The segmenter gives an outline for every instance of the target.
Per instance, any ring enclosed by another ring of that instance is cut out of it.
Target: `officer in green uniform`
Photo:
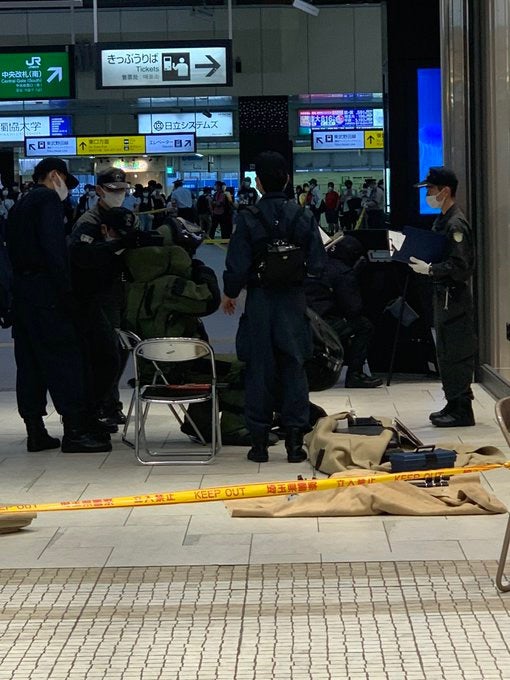
[[[471,426],[475,424],[472,403],[473,396],[471,385],[475,362],[476,340],[474,329],[473,304],[469,282],[474,268],[474,251],[471,227],[456,202],[457,178],[454,172],[445,167],[431,168],[425,180],[415,186],[427,188],[426,201],[431,208],[441,208],[441,213],[434,222],[433,231],[444,235],[446,239],[444,258],[440,263],[429,264],[414,257],[410,258],[410,266],[416,273],[430,276],[433,286],[434,327],[436,332],[437,358],[447,404],[442,410],[430,414],[430,420],[436,427],[454,427]]]

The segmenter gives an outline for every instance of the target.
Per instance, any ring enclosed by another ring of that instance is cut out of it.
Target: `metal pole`
[[[71,31],[71,44],[75,45],[75,27],[74,18],[75,20],[74,11],[74,4],[73,0],[71,0],[70,5],[70,9]]]
[[[94,43],[98,43],[98,0],[93,0],[93,25],[94,39]]]
[[[233,10],[232,5],[232,0],[227,0],[228,22],[228,39],[232,41],[233,35],[233,18],[232,14]]]

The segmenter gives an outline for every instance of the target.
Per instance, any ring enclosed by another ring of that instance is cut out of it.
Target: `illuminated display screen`
[[[355,108],[351,109],[309,110],[301,110],[298,112],[299,118],[299,134],[303,135],[310,134],[311,130],[332,129],[380,129],[384,128],[384,114],[382,108]]]
[[[416,181],[424,179],[428,173],[430,167],[443,166],[442,112],[441,107],[441,76],[439,68],[425,68],[417,70],[418,110],[418,136],[419,158],[419,176]],[[425,198],[427,190],[423,187],[420,191],[420,214],[436,214],[440,211],[430,208],[427,204]]]

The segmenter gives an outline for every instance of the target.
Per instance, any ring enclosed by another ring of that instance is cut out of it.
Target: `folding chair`
[[[141,338],[133,332],[120,329],[116,329],[117,335],[122,349],[132,354],[136,346],[141,342]],[[128,446],[134,449],[134,443],[128,440],[127,437],[128,430],[133,413],[135,400],[134,399],[135,395],[134,390],[131,395],[131,399],[126,417],[126,421],[122,433],[122,442]]]
[[[135,454],[138,461],[144,465],[191,464],[206,464],[212,461],[221,447],[221,440],[215,359],[213,350],[205,341],[191,338],[154,338],[140,342],[133,350],[135,377],[134,401],[135,409]],[[181,449],[172,453],[149,450],[146,437],[146,423],[152,403],[166,404],[181,427],[186,420],[191,425],[200,444],[208,449],[203,451]],[[167,364],[176,365],[204,358],[209,366],[210,382],[198,385],[190,384],[170,384],[165,377],[163,369]],[[186,410],[185,405],[210,401],[211,407],[211,443],[209,447],[201,432]],[[144,363],[151,362],[156,370],[152,384],[141,384],[141,370]]]
[[[496,579],[496,584],[498,589],[503,592],[510,592],[510,582],[506,579],[503,583],[504,572],[508,555],[510,543],[510,514],[508,521],[500,555]],[[497,420],[504,437],[510,447],[510,396],[501,399],[496,403],[495,410]]]

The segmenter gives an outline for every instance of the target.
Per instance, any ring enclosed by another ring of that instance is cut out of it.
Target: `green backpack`
[[[144,339],[154,337],[198,337],[201,324],[200,316],[205,314],[212,297],[211,292],[206,284],[196,284],[191,277],[192,270],[191,259],[184,249],[177,246],[158,246],[125,251],[125,261],[132,280],[127,286],[127,295],[125,317],[125,327],[135,332]]]

